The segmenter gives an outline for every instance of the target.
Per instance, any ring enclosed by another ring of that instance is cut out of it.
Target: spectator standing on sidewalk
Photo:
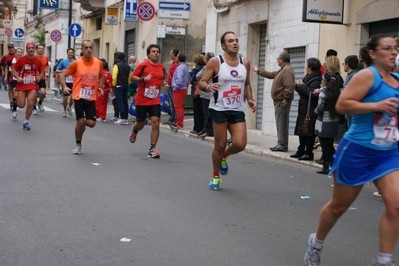
[[[208,188],[212,190],[220,190],[220,174],[225,175],[228,171],[227,156],[238,153],[244,150],[247,142],[247,135],[245,117],[245,99],[254,113],[258,107],[252,97],[252,90],[249,77],[250,71],[250,64],[249,60],[238,55],[239,49],[239,40],[233,31],[227,31],[221,37],[221,46],[224,51],[223,55],[220,55],[209,60],[199,85],[201,90],[214,93],[209,106],[210,116],[213,122],[214,136],[214,148],[212,153],[213,173]],[[227,139],[227,131],[231,133],[232,144],[226,147]],[[207,83],[212,79],[213,83]]]
[[[299,136],[299,145],[295,154],[289,156],[292,158],[296,158],[299,160],[313,161],[314,157],[313,150],[315,139],[314,127],[316,119],[314,112],[318,102],[318,94],[322,79],[320,72],[321,62],[316,58],[308,58],[306,66],[306,74],[304,78],[297,81],[295,89],[299,96],[300,96],[298,106],[298,114],[294,134]],[[308,106],[312,125],[312,132],[306,135],[303,131],[303,127],[308,111]]]
[[[184,124],[184,104],[185,96],[187,95],[189,82],[189,77],[188,68],[186,64],[186,55],[180,52],[177,58],[177,62],[178,64],[172,80],[173,94],[175,111],[176,115],[176,122],[171,126],[178,128],[183,128]]]
[[[278,56],[277,60],[280,70],[271,72],[264,70],[260,70],[256,65],[251,69],[261,76],[270,79],[274,79],[271,90],[271,94],[274,104],[275,117],[277,133],[277,146],[269,148],[271,151],[288,152],[289,130],[289,116],[292,100],[294,99],[295,81],[295,74],[290,62],[290,55],[284,51]]]
[[[201,90],[200,99],[201,97],[203,113],[204,121],[204,126],[199,137],[203,138],[209,136],[213,136],[212,120],[210,119],[209,112],[209,108],[210,100],[212,96],[212,92],[205,92]],[[214,53],[210,52],[207,52],[204,57],[205,66],[197,73],[196,78],[198,81],[201,80],[203,74],[206,67],[206,65],[211,58],[214,57]],[[210,79],[209,84],[213,83]]]
[[[29,124],[29,120],[33,110],[33,106],[35,105],[37,96],[37,86],[40,81],[44,75],[44,67],[39,59],[35,55],[35,46],[33,42],[27,42],[26,47],[27,55],[23,56],[16,61],[12,68],[11,73],[16,79],[17,83],[16,89],[17,93],[17,103],[19,108],[24,108],[26,104],[25,120],[23,124],[23,129],[27,131],[31,130]]]
[[[179,50],[177,49],[172,49],[170,53],[170,58],[172,61],[168,72],[167,81],[169,88],[167,92],[167,94],[169,98],[171,111],[170,112],[170,116],[167,122],[163,123],[164,124],[173,125],[176,121],[176,114],[174,104],[173,91],[172,82],[173,76],[176,70],[178,64],[177,59],[178,53],[179,55]]]
[[[71,63],[65,71],[60,74],[60,79],[64,93],[72,93],[72,97],[74,101],[76,119],[75,134],[76,147],[72,150],[73,154],[81,154],[81,151],[83,134],[87,126],[93,128],[96,124],[96,108],[95,103],[97,96],[97,90],[101,91],[100,96],[103,95],[103,65],[101,61],[93,56],[93,42],[90,40],[84,40],[82,43],[82,51],[83,55],[78,59]],[[72,90],[67,87],[65,79],[69,75],[73,75],[73,85]]]
[[[334,139],[338,134],[340,115],[336,111],[335,106],[341,91],[334,72],[325,72],[321,87],[318,93],[318,104],[314,111],[317,116],[315,127],[315,133],[318,135],[322,150],[323,169],[318,171],[316,173],[327,175],[329,172],[329,165],[335,152]]]
[[[103,89],[103,93],[101,96],[101,90],[97,91],[96,110],[96,117],[97,117],[96,121],[99,122],[106,122],[106,115],[107,111],[108,97],[110,90],[112,86],[112,75],[109,71],[109,66],[105,59],[101,59],[101,60],[103,64],[103,76],[104,84]]]
[[[395,66],[395,58],[398,54],[395,40],[389,34],[379,34],[373,36],[368,40],[363,60],[369,67],[357,73],[342,92],[336,104],[336,109],[338,113],[352,114],[352,125],[341,140],[334,156],[331,172],[334,174],[332,199],[322,208],[317,225],[316,233],[310,234],[304,260],[306,266],[316,266],[321,265],[321,257],[324,241],[335,224],[356,199],[365,184],[372,181],[381,193],[386,208],[380,220],[379,233],[379,251],[370,266],[385,266],[394,265],[392,256],[399,233],[399,153],[397,144],[398,108],[399,101],[396,90],[399,86],[398,76],[390,72]],[[394,133],[386,135],[386,131]]]
[[[130,82],[130,76],[129,78],[129,82],[127,94],[128,99],[130,98],[134,98],[135,95],[137,90],[138,84],[137,82]],[[130,67],[130,72],[129,77],[131,73],[133,73],[134,70],[137,65],[137,61],[135,55],[134,57],[133,55],[129,57],[128,62],[128,63]]]
[[[195,96],[196,86],[198,87],[197,73],[202,70],[205,65],[204,58],[205,57],[201,54],[197,54],[193,56],[193,64],[194,62],[193,68],[190,72],[191,93],[191,97],[193,101],[193,108],[194,124],[193,128],[190,132],[190,133],[197,134],[199,135],[203,129],[204,126],[203,107],[200,95]]]
[[[119,125],[129,125],[128,118],[128,107],[129,109],[127,98],[127,90],[129,83],[130,68],[129,64],[125,60],[126,55],[122,52],[119,52],[117,56],[118,62],[114,65],[112,75],[112,84],[114,88],[114,92],[118,106],[120,114],[120,119],[114,122],[114,124]]]

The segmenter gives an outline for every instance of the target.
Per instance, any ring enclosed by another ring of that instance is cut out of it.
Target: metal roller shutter
[[[258,86],[257,97],[256,99],[258,108],[256,112],[256,129],[262,129],[262,116],[263,112],[264,96],[264,79],[262,76],[258,75]],[[260,25],[260,37],[259,56],[259,60],[258,65],[259,69],[265,69],[266,49],[266,24],[262,24],[264,25]]]
[[[305,73],[306,59],[305,60],[306,52],[306,48],[304,45],[303,47],[299,47],[286,49],[287,51],[290,55],[290,61],[291,65],[294,69],[295,75],[295,80],[301,79],[304,77]],[[291,106],[289,120],[290,120],[289,125],[289,134],[294,134],[295,126],[298,113],[298,106],[299,96],[295,91],[294,95],[294,99]]]

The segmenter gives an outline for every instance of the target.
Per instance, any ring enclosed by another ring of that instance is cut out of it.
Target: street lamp
[[[26,17],[22,17],[18,18],[16,16],[18,12],[18,10],[17,6],[14,5],[12,8],[12,13],[15,20],[18,20],[23,19],[27,20],[27,19]]]

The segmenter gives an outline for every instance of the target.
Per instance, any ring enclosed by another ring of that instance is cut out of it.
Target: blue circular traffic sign
[[[145,21],[149,21],[150,20],[154,17],[155,13],[155,9],[153,5],[151,3],[147,2],[141,2],[137,7],[137,14],[140,19]]]
[[[23,37],[24,35],[24,30],[21,28],[17,28],[14,32],[15,36],[19,38]]]
[[[74,23],[70,25],[69,29],[69,33],[72,37],[76,37],[80,35],[82,31],[82,27],[78,24],[76,23]]]
[[[53,30],[50,34],[50,36],[51,40],[55,42],[59,42],[61,40],[62,36],[61,32],[58,30]]]

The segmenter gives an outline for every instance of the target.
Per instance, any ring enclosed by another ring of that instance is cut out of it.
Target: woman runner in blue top
[[[399,98],[399,85],[398,76],[391,72],[395,65],[395,59],[398,54],[396,41],[390,36],[385,34],[379,34],[374,36],[368,41],[366,58],[362,58],[369,67],[357,73],[351,80],[338,99],[336,106],[337,112],[352,115],[352,125],[345,134],[338,147],[333,160],[332,169],[334,184],[332,198],[322,209],[320,215],[316,232],[310,235],[308,241],[308,249],[305,255],[305,264],[314,266],[321,265],[320,257],[324,239],[343,213],[348,209],[358,196],[364,184],[372,181],[381,193],[386,207],[385,211],[381,218],[379,231],[380,235],[379,246],[379,252],[370,265],[372,266],[393,265],[392,253],[399,234],[399,158],[397,143],[399,137],[398,128],[398,119],[397,115]]]

